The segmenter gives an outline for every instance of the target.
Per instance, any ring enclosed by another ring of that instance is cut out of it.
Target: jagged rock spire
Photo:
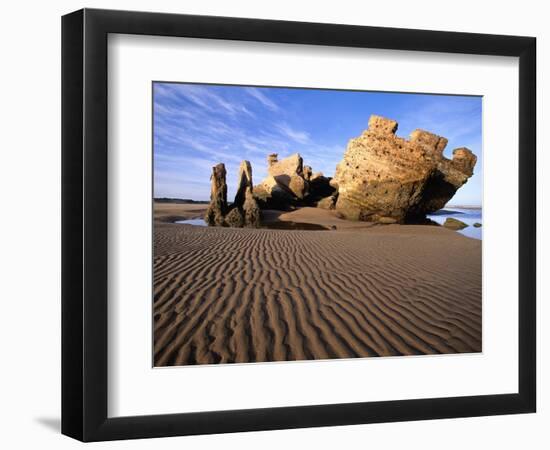
[[[226,172],[225,166],[222,162],[212,168],[212,173],[210,178],[211,184],[211,190],[210,203],[206,213],[205,220],[209,225],[214,225],[221,226],[224,222],[224,215],[228,212],[227,197]]]
[[[245,160],[240,163],[238,182],[237,186],[237,192],[235,198],[234,205],[241,207],[244,203],[247,189],[253,190],[252,171],[250,161]]]
[[[211,226],[248,227],[256,227],[260,226],[261,218],[260,210],[253,194],[252,169],[249,161],[242,161],[239,171],[238,186],[234,203],[228,207],[227,200],[226,169],[223,163],[218,164],[212,168],[211,183],[211,200],[205,218],[206,222]]]

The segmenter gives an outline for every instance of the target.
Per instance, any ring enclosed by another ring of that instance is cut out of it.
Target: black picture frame
[[[62,433],[83,441],[93,441],[308,427],[509,414],[535,412],[536,404],[536,38],[494,35],[233,18],[84,9],[62,17]],[[108,383],[107,378],[107,213],[107,37],[109,33],[218,39],[453,53],[512,56],[519,57],[519,279],[519,392],[494,395],[287,407],[109,418],[107,414]]]

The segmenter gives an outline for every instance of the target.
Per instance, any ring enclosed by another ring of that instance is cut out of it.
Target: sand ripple
[[[341,231],[290,231],[213,228],[155,223],[154,293],[154,360],[156,366],[276,361],[469,352],[481,352],[481,242],[435,227],[380,227],[375,230]]]

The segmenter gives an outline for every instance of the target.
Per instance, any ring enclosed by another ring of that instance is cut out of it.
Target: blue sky
[[[406,137],[415,129],[420,128],[448,138],[449,142],[444,154],[450,158],[455,147],[469,147],[478,157],[475,174],[457,193],[450,203],[457,205],[481,205],[482,187],[482,132],[481,97],[304,89],[249,87],[155,82],[153,86],[154,118],[154,197],[209,199],[211,167],[222,161],[227,167],[228,199],[234,198],[240,161],[245,159],[251,161],[255,185],[266,176],[266,156],[271,153],[278,153],[280,158],[299,152],[307,165],[312,166],[314,172],[321,171],[327,176],[333,176],[337,163],[342,159],[348,140],[358,136],[367,128],[370,115],[375,114],[396,120],[399,124],[397,135]]]

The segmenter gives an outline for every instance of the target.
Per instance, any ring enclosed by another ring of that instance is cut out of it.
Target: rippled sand
[[[276,361],[471,352],[481,352],[481,242],[442,228],[425,226],[382,226],[366,229],[335,231],[291,231],[214,228],[156,222],[154,236],[154,359],[155,366]]]

